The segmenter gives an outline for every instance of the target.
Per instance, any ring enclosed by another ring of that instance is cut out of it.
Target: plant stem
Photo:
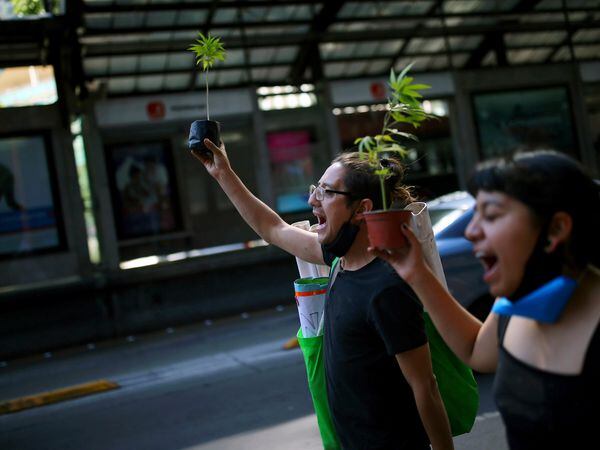
[[[379,177],[381,193],[383,210],[387,212],[387,201],[385,189],[385,179],[384,175]],[[382,135],[385,135],[387,129],[389,125],[388,123],[390,118],[390,113],[388,110],[384,116],[384,122],[382,131]]]
[[[382,201],[383,210],[386,211],[387,211],[388,207],[387,206],[387,202],[385,190],[385,178],[380,176],[379,178],[381,191]]]
[[[208,76],[208,71],[205,72],[206,93],[206,104],[207,120],[210,120],[209,105],[209,95]]]

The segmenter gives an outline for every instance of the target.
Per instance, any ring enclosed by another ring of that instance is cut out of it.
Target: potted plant
[[[399,130],[397,127],[402,124],[407,124],[417,129],[422,122],[434,116],[424,111],[419,91],[431,87],[424,84],[412,84],[414,78],[407,75],[413,64],[410,64],[398,75],[391,71],[389,81],[391,95],[388,101],[381,134],[357,138],[355,142],[361,155],[366,158],[380,180],[381,192],[383,209],[369,212],[364,214],[371,245],[380,248],[402,248],[406,242],[404,236],[399,229],[400,225],[409,221],[412,214],[409,210],[390,209],[391,205],[385,191],[385,181],[392,173],[386,163],[388,157],[395,154],[402,158],[406,156],[408,150],[402,145],[401,141],[418,141],[417,137],[413,134]]]
[[[207,116],[206,120],[196,120],[191,124],[188,145],[190,150],[202,153],[210,153],[203,143],[204,139],[208,138],[217,145],[220,145],[220,126],[219,122],[210,120],[209,99],[208,72],[217,60],[224,61],[226,57],[226,52],[220,38],[211,36],[209,32],[206,36],[199,31],[198,36],[195,44],[191,45],[188,49],[195,54],[196,64],[200,66],[205,75],[206,91],[206,112]]]

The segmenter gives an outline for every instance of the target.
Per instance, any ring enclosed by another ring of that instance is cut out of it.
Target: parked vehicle
[[[483,268],[479,260],[474,257],[472,243],[465,238],[465,230],[473,215],[475,200],[468,192],[458,191],[437,198],[427,203],[436,241],[450,292],[462,305],[481,320],[485,318],[489,312],[493,303],[493,299],[489,293],[488,287],[483,280]]]

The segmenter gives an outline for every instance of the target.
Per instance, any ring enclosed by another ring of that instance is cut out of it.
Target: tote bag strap
[[[329,281],[327,293],[327,297],[329,297],[329,294],[335,280],[340,270],[340,259],[341,258],[337,257],[333,260],[331,267],[329,278]]]

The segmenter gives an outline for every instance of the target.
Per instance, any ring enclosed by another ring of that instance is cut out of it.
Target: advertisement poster
[[[121,145],[110,147],[108,152],[109,172],[112,176],[113,203],[118,237],[122,239],[154,235],[173,231],[179,228],[179,217],[174,186],[173,166],[168,152],[166,143],[162,142],[145,143]]]
[[[473,97],[476,122],[478,129],[482,159],[500,156],[517,151],[544,149],[557,150],[578,157],[572,124],[572,116],[568,93],[566,87],[547,88],[478,94]]]
[[[0,256],[27,254],[42,250],[57,248],[61,246],[61,231],[57,222],[58,209],[55,203],[54,187],[51,181],[46,150],[46,139],[41,135],[35,136],[20,136],[0,138]]]
[[[275,194],[276,208],[281,213],[295,212],[310,209],[308,203],[308,188],[314,181],[314,169],[311,154],[312,142],[310,130],[297,130],[295,131],[280,131],[267,133],[267,143],[269,154]]]

